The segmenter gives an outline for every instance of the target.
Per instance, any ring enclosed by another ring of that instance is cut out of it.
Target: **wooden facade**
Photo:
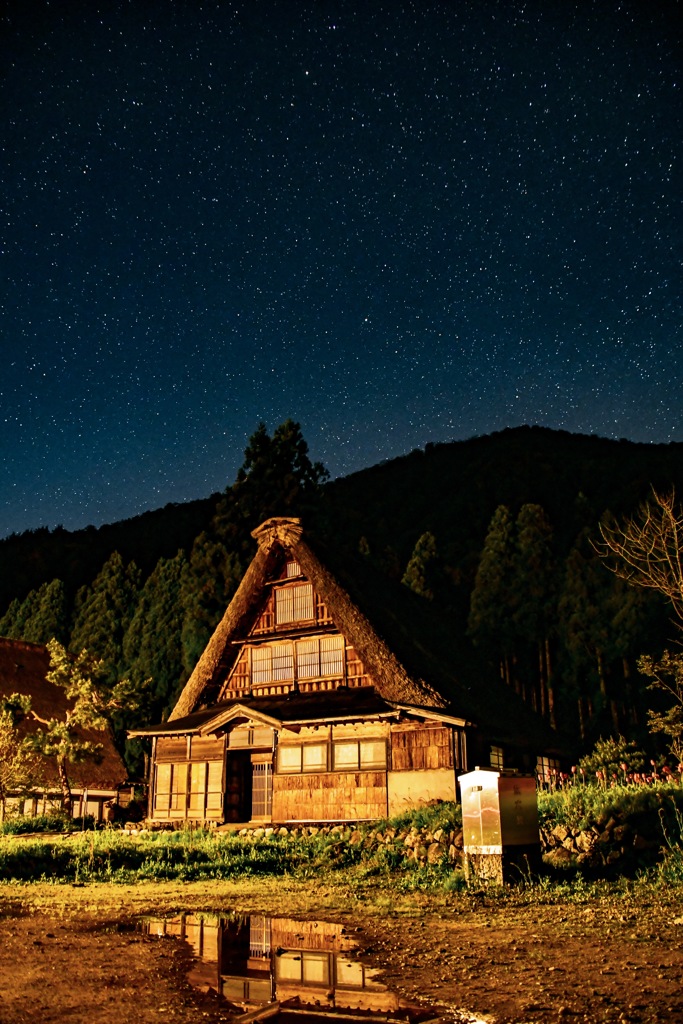
[[[454,799],[459,739],[457,726],[426,722],[417,718],[405,720],[405,712],[393,711],[394,718],[404,717],[403,722],[384,718],[297,726],[295,731],[283,721],[279,730],[241,717],[212,736],[192,734],[156,737],[154,742],[150,816],[157,821],[274,822],[281,823],[370,820],[391,815],[421,800],[406,796],[422,789],[429,774],[428,799]]]
[[[420,674],[409,672],[358,606],[303,540],[298,520],[270,520],[253,533],[259,544],[257,555],[181,695],[168,722],[135,730],[132,734],[154,737],[149,814],[156,821],[263,822],[283,823],[375,820],[429,801],[456,799],[456,775],[468,770],[468,745],[473,722],[449,707],[444,697]],[[479,763],[485,764],[485,741],[474,739]]]

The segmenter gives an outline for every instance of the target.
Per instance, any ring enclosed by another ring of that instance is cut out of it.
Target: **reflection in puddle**
[[[292,920],[255,915],[228,914],[218,917],[187,913],[168,919],[146,919],[142,926],[145,933],[154,936],[174,936],[188,942],[197,958],[188,976],[190,984],[204,992],[215,991],[230,1004],[238,1020],[248,1021],[268,1018],[275,1022],[302,1024],[303,1020],[317,1020],[334,1014],[384,1020],[400,1020],[418,1024],[436,1017],[436,1011],[407,1001],[378,980],[378,972],[363,965],[350,954],[355,944],[341,924]]]

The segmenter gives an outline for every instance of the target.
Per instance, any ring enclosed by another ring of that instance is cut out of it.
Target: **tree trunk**
[[[57,763],[59,779],[62,793],[62,808],[70,817],[72,813],[72,795],[67,773],[66,758],[59,758]]]
[[[580,695],[577,700],[580,736],[583,741],[586,737],[586,727],[584,706],[583,697]]]
[[[540,712],[542,717],[546,718],[548,713],[547,700],[547,696],[546,675],[544,659],[544,650],[542,642],[539,640],[538,649],[538,662],[539,682],[540,704]]]
[[[627,697],[627,706],[629,710],[629,722],[634,726],[640,726],[636,695],[633,687],[630,663],[625,655],[622,659],[623,672]]]
[[[555,710],[555,694],[553,681],[549,639],[546,636],[545,641],[546,684],[547,688],[548,714],[551,727],[555,729],[557,725]]]

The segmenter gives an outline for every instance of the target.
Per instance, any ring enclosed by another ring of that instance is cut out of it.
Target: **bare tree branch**
[[[674,490],[666,496],[652,488],[652,498],[641,507],[637,515],[620,523],[615,520],[600,526],[603,542],[598,549],[612,571],[618,576],[635,586],[652,589],[662,594],[671,602],[677,618],[683,623],[683,508],[676,507]]]

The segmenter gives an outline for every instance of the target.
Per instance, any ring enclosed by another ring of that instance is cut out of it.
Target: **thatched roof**
[[[337,627],[354,646],[381,695],[386,698],[442,707],[447,702],[429,683],[418,677],[411,677],[367,618],[323,564],[303,537],[303,531],[299,519],[272,518],[252,533],[260,546],[235,595],[187,683],[169,719],[175,719],[191,713],[200,701],[207,687],[211,685],[220,666],[225,663],[226,650],[233,638],[245,635],[261,603],[263,587],[268,578],[268,570],[285,549],[298,561],[304,574],[325,602]]]
[[[14,693],[24,694],[31,698],[31,707],[43,718],[59,717],[68,707],[64,689],[47,681],[46,676],[49,669],[49,654],[45,646],[14,639],[0,638],[0,696],[7,697]],[[127,776],[126,768],[107,731],[81,730],[83,738],[102,745],[102,755],[99,763],[89,760],[69,766],[69,778],[74,788],[82,788],[112,790],[125,781]],[[52,787],[58,785],[57,771],[52,759],[44,759],[44,772],[40,784]],[[38,724],[29,717],[20,725],[20,731],[26,733],[37,730]]]
[[[483,728],[496,740],[547,749],[557,745],[557,738],[542,720],[496,677],[469,644],[458,644],[438,608],[372,569],[365,559],[328,549],[305,535],[299,519],[273,517],[253,532],[259,548],[237,591],[169,717],[169,723],[185,717],[216,698],[219,683],[236,659],[239,647],[233,641],[245,638],[261,607],[264,585],[285,551],[294,558],[325,603],[337,628],[355,648],[380,697],[387,701],[443,709]]]

